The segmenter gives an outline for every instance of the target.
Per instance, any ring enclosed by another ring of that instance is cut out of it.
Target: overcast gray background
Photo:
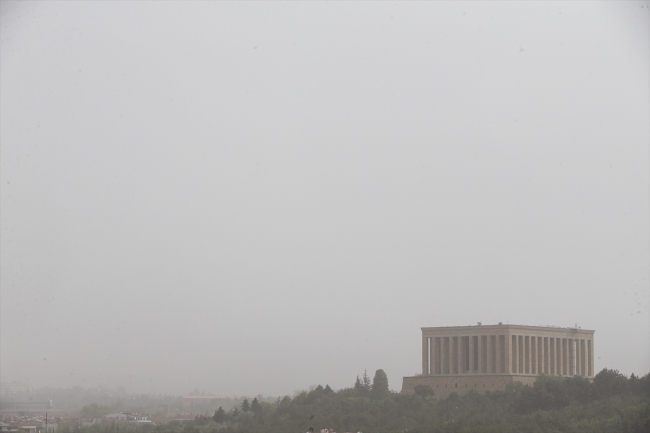
[[[505,323],[595,328],[596,367],[645,374],[649,369],[649,157],[650,129],[649,2],[415,2],[411,3],[1,2],[1,166],[1,267],[0,370],[2,382],[19,380],[34,386],[126,386],[129,391],[179,393],[198,388],[218,394],[286,394],[319,383],[338,388],[351,386],[359,373],[385,368],[391,389],[401,389],[401,377],[420,371],[420,327]]]

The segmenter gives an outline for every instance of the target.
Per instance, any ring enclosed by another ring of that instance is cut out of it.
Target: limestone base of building
[[[416,385],[422,385],[429,386],[433,391],[435,396],[441,398],[445,398],[452,393],[463,394],[473,390],[483,394],[489,391],[505,391],[508,385],[518,382],[531,387],[539,376],[520,374],[515,375],[505,374],[471,374],[469,375],[424,375],[404,377],[401,392],[403,394],[414,394]]]

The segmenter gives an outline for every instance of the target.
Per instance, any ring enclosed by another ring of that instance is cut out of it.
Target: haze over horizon
[[[129,392],[183,394],[196,387],[219,395],[282,395],[320,383],[337,389],[352,386],[357,375],[384,368],[391,389],[400,390],[402,378],[420,371],[420,327],[507,323],[595,329],[596,372],[605,367],[642,375],[650,371],[650,2],[309,2],[0,2],[0,9],[0,379],[40,386],[125,386]]]

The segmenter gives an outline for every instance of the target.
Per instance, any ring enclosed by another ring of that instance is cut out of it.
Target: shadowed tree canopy
[[[85,418],[100,418],[105,415],[111,412],[111,407],[104,405],[98,405],[97,403],[93,403],[82,408],[81,413]]]
[[[383,369],[378,369],[375,373],[372,384],[371,391],[371,397],[375,399],[384,399],[390,397],[390,391],[388,385],[388,381],[387,376]]]
[[[581,377],[565,377],[540,375],[531,387],[518,383],[503,390],[480,394],[474,390],[461,394],[453,393],[444,399],[436,397],[430,387],[421,385],[415,388],[415,396],[388,391],[388,382],[384,370],[377,370],[367,395],[360,394],[365,388],[361,377],[358,381],[358,389],[350,388],[334,391],[328,386],[317,386],[311,392],[304,391],[292,398],[287,396],[272,403],[256,398],[249,402],[248,413],[238,411],[239,406],[225,414],[219,408],[212,419],[201,416],[181,428],[172,424],[157,426],[156,431],[132,428],[124,433],[272,433],[303,432],[327,427],[339,431],[365,431],[379,433],[451,433],[456,432],[477,433],[562,432],[583,433],[606,432],[619,433],[650,432],[650,375],[627,377],[615,370],[602,370],[593,382]],[[76,431],[67,426],[59,433],[115,433],[110,424]]]
[[[213,420],[218,423],[226,421],[227,417],[226,413],[225,412],[221,406],[219,406],[219,407],[215,412],[213,416]]]
[[[263,410],[261,405],[258,399],[256,398],[254,398],[251,403],[250,409],[254,414],[259,415],[261,414]]]
[[[415,394],[425,398],[434,395],[434,392],[430,386],[426,385],[418,384],[420,385],[416,385],[414,390]]]

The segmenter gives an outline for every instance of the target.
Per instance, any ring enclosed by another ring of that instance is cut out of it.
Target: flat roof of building
[[[455,330],[462,331],[472,330],[501,329],[505,330],[508,329],[526,329],[540,331],[538,330],[553,331],[564,331],[562,332],[570,331],[588,333],[594,333],[594,330],[583,329],[579,327],[564,327],[548,325],[541,326],[523,325],[498,323],[500,324],[485,325],[479,322],[475,325],[457,326],[422,327],[421,331],[450,331]]]

